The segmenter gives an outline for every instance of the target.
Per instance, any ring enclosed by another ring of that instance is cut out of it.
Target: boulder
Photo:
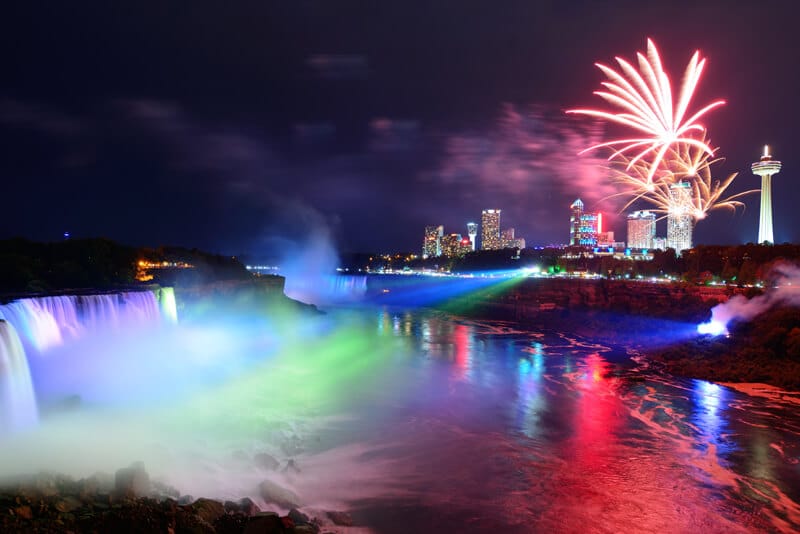
[[[150,490],[150,480],[142,462],[134,462],[130,467],[119,469],[115,474],[115,495],[128,498],[146,496]]]
[[[260,512],[250,518],[242,534],[282,534],[284,530],[283,524],[279,515],[273,512]]]
[[[239,500],[239,508],[241,512],[248,516],[253,516],[261,511],[257,504],[251,499],[246,497]]]
[[[225,509],[222,503],[211,499],[201,498],[192,503],[192,508],[195,514],[206,522],[212,524],[221,516],[225,514]]]
[[[286,509],[297,508],[301,506],[299,497],[293,492],[269,480],[264,480],[259,486],[259,491],[262,498],[268,503],[272,503]]]
[[[227,500],[226,500],[223,505],[226,512],[229,513],[236,513],[241,511],[241,507],[239,503],[233,501]]]
[[[14,509],[14,514],[19,517],[29,520],[33,518],[33,513],[31,507],[27,505],[23,505],[18,507]]]
[[[68,496],[58,500],[55,504],[55,508],[60,512],[64,513],[68,513],[74,511],[82,506],[82,502],[76,498],[71,496]]]
[[[339,511],[327,511],[326,514],[331,521],[336,525],[341,526],[353,526],[353,521],[351,517],[348,513]]]
[[[295,525],[302,525],[310,523],[309,517],[305,514],[293,507],[288,513],[288,517],[293,521]]]

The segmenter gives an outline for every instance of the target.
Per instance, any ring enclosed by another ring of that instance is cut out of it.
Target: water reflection
[[[620,422],[619,411],[619,399],[615,393],[612,381],[606,379],[608,363],[595,352],[585,357],[580,364],[581,369],[578,373],[575,412],[575,437],[573,445],[576,458],[587,468],[597,469],[606,464],[616,440],[614,433]]]
[[[410,351],[406,361],[414,367],[413,381],[401,385],[401,418],[388,425],[385,414],[376,423],[389,435],[393,424],[398,430],[388,448],[398,457],[395,469],[389,477],[429,513],[455,522],[456,530],[525,532],[533,530],[602,531],[689,531],[706,524],[713,531],[766,531],[800,527],[800,510],[790,497],[799,486],[795,457],[781,458],[782,450],[797,450],[798,437],[791,424],[770,425],[776,414],[753,401],[744,410],[741,395],[713,383],[618,371],[604,356],[609,349],[554,333],[518,332],[503,324],[472,322],[434,313],[401,313],[378,316],[391,335],[406,338]],[[463,518],[479,509],[481,518],[464,529]]]
[[[537,436],[539,432],[539,423],[546,404],[546,399],[542,391],[542,377],[544,369],[543,345],[535,341],[529,354],[518,359],[517,392],[517,401],[514,407],[515,419],[515,428],[527,437],[532,438]]]
[[[694,409],[691,421],[695,425],[701,436],[702,441],[707,444],[711,444],[721,453],[730,452],[731,443],[725,439],[725,435],[728,431],[728,423],[724,416],[723,407],[727,406],[730,396],[730,391],[720,385],[701,380],[693,380],[692,397],[694,401]]]

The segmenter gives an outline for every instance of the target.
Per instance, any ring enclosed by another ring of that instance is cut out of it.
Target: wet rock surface
[[[194,499],[186,494],[176,501],[178,490],[150,480],[142,464],[134,464],[118,471],[115,477],[99,473],[85,479],[76,480],[60,475],[44,473],[13,482],[0,481],[0,533],[138,533],[159,532],[175,534],[269,534],[320,533],[322,523],[337,525],[353,525],[349,515],[342,512],[322,512],[322,521],[298,509],[296,503],[289,505],[291,501],[299,501],[299,497],[289,490],[269,481],[261,484],[261,491],[269,495],[274,503],[277,499],[291,509],[287,515],[262,510],[249,498],[223,502],[205,498]],[[336,527],[332,526],[321,532],[336,532]]]

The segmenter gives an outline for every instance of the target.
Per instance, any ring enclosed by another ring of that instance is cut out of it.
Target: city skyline
[[[4,197],[9,199],[0,238],[19,236],[41,240],[103,236],[134,245],[180,244],[233,254],[290,251],[324,240],[335,250],[419,250],[419,228],[433,221],[464,234],[462,215],[498,205],[530,247],[564,242],[563,206],[580,196],[591,210],[604,213],[604,226],[624,232],[627,211],[650,208],[643,202],[621,212],[613,189],[601,184],[605,155],[577,153],[619,131],[563,112],[592,104],[591,92],[604,78],[593,66],[644,49],[648,35],[654,39],[676,84],[687,59],[698,49],[707,61],[697,103],[723,98],[727,103],[708,116],[710,139],[726,159],[715,166],[716,179],[738,172],[731,194],[755,188],[750,166],[767,143],[785,164],[772,205],[774,241],[800,242],[800,225],[792,206],[800,202],[800,192],[791,189],[794,130],[800,116],[794,97],[800,87],[800,74],[787,67],[798,6],[789,1],[739,3],[682,1],[647,6],[623,1],[596,6],[513,2],[501,10],[476,0],[422,6],[396,4],[374,9],[341,9],[320,1],[277,6],[230,6],[222,17],[215,3],[198,1],[189,20],[170,10],[87,2],[77,6],[17,6],[6,16],[2,41],[12,50],[0,96],[0,173],[6,177]],[[712,213],[693,227],[695,244],[754,243],[759,219],[758,197],[750,194],[738,214]],[[766,39],[752,36],[750,22],[769,12],[773,30]]]

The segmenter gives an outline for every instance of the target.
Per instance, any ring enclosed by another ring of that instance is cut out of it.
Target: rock
[[[253,516],[261,511],[258,505],[256,505],[252,499],[247,497],[240,499],[239,504],[241,512],[248,516]]]
[[[296,526],[293,530],[293,534],[316,534],[320,532],[319,526],[311,524],[303,525]]]
[[[327,511],[326,514],[331,521],[336,525],[341,526],[353,526],[353,521],[351,517],[348,513],[344,512],[336,511]]]
[[[241,534],[244,530],[249,519],[249,518],[239,513],[233,514],[226,514],[222,516],[215,522],[213,526],[217,534]]]
[[[223,505],[226,512],[229,513],[236,513],[241,511],[241,507],[239,503],[233,501],[227,500],[226,500]]]
[[[250,518],[242,534],[282,534],[284,531],[283,524],[279,515],[273,512],[260,512]]]
[[[192,508],[196,515],[211,525],[221,516],[225,514],[225,509],[222,503],[214,500],[204,498],[200,498],[192,504]]]
[[[197,516],[190,514],[181,514],[176,516],[175,531],[176,533],[189,534],[216,534],[215,528],[213,526]]]
[[[148,494],[150,489],[150,480],[142,462],[134,462],[130,467],[119,469],[115,475],[115,491],[116,495],[127,498],[134,497],[140,497]]]
[[[14,514],[19,517],[30,520],[33,516],[32,510],[30,506],[24,505],[25,506],[20,506],[14,509]]]
[[[190,504],[195,500],[193,496],[191,495],[182,495],[184,496],[180,496],[177,500],[178,505],[186,505]]]
[[[259,486],[260,495],[266,502],[275,504],[285,509],[297,508],[301,506],[299,497],[293,492],[269,480],[264,480]]]
[[[66,513],[74,511],[82,506],[82,502],[76,498],[71,496],[66,496],[68,497],[63,498],[56,502],[55,507],[59,512]]]
[[[295,508],[293,508],[288,512],[288,517],[297,525],[302,525],[310,523],[309,517]]]
[[[266,453],[257,453],[253,458],[253,462],[256,467],[267,470],[277,470],[280,465],[280,462],[272,456]]]

